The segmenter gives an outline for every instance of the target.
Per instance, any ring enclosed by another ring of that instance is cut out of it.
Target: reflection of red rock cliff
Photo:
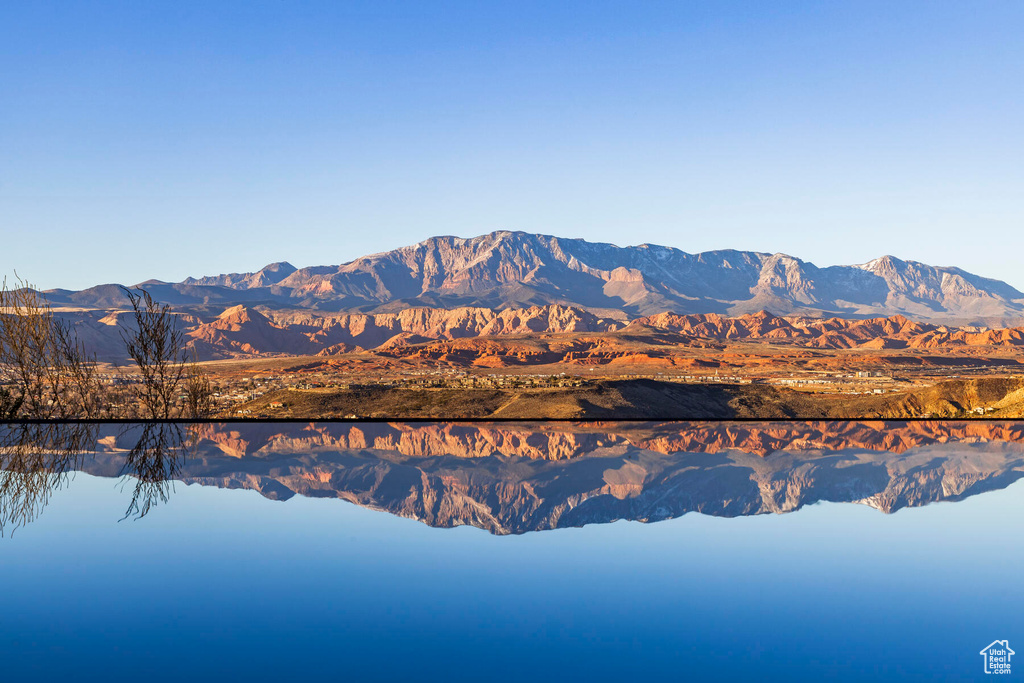
[[[307,436],[276,437],[256,450],[256,457],[224,458],[217,438],[201,441],[183,476],[187,482],[254,490],[277,500],[297,495],[338,498],[440,527],[474,525],[500,535],[618,520],[657,521],[692,512],[728,517],[791,512],[818,501],[865,503],[886,513],[939,500],[956,500],[1005,487],[1024,476],[1024,442],[1018,439],[1021,429],[987,432],[975,424],[896,425],[889,442],[900,454],[851,438],[884,433],[877,424],[853,423],[846,434],[834,439],[803,425],[720,425],[721,430],[698,424],[686,433],[692,438],[723,437],[701,451],[696,441],[631,441],[604,431],[617,425],[585,425],[596,431],[568,434],[571,425],[558,425],[560,433],[548,436],[528,427],[497,428],[450,425],[401,426],[389,425],[334,426],[345,438],[325,438],[320,427],[306,426]],[[541,458],[546,443],[572,446],[575,457]],[[651,446],[686,447],[691,454],[650,450]],[[766,457],[760,452],[791,436],[793,440]],[[458,445],[473,447],[459,458],[451,454]],[[498,446],[521,453],[523,458],[492,450]],[[753,446],[751,453],[724,444]],[[553,440],[524,443],[540,435]],[[647,429],[666,429],[667,425],[642,425]],[[623,427],[622,432],[635,435],[635,428]]]
[[[571,424],[210,424],[193,427],[188,454],[170,475],[191,484],[254,490],[269,498],[283,500],[296,495],[340,499],[441,527],[470,524],[501,535],[619,520],[656,521],[694,512],[726,517],[789,512],[819,501],[862,503],[887,513],[936,501],[954,501],[1006,487],[1024,476],[1024,423],[933,422],[759,423],[587,423]],[[97,476],[120,477],[138,436],[112,425],[111,437],[97,439],[95,456],[85,459],[81,469]]]
[[[453,423],[423,424],[403,423],[344,425],[330,425],[312,423],[305,425],[204,425],[197,430],[201,438],[215,445],[223,454],[239,457],[267,452],[299,453],[312,451],[373,449],[393,452],[409,457],[433,457],[450,455],[460,457],[486,457],[500,455],[553,460],[576,457],[609,446],[625,443],[619,435],[596,432],[574,432],[568,428],[543,428],[525,425],[521,426],[476,425]]]
[[[705,423],[694,429],[683,429],[675,433],[658,430],[650,436],[633,440],[634,445],[663,453],[684,452],[717,452],[733,449],[764,456],[777,451],[836,451],[854,448],[899,454],[913,448],[939,443],[1024,442],[1024,423],[1012,422],[989,423],[973,421],[943,422],[820,421],[785,423]]]
[[[732,450],[764,456],[775,452],[832,451],[855,449],[901,453],[913,448],[939,443],[1024,442],[1024,422],[918,422],[822,421],[818,422],[723,423],[719,422],[621,423],[561,423],[537,425],[525,424],[406,423],[274,425],[204,425],[198,433],[225,454],[236,457],[272,451],[294,453],[327,450],[352,450],[371,449],[395,452],[407,457],[487,457],[496,455],[551,460],[558,460],[631,447],[662,453],[716,453]]]

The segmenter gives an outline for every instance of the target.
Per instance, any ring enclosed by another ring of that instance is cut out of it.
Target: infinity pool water
[[[1013,433],[985,439],[950,426],[941,438],[878,448],[819,435],[813,444],[791,430],[765,454],[736,441],[712,454],[692,445],[700,425],[567,429],[567,435],[599,435],[579,452],[544,458],[543,447],[556,450],[543,426],[513,438],[488,437],[492,452],[453,453],[481,432],[441,425],[459,436],[410,452],[429,438],[422,425],[364,426],[354,446],[350,426],[219,426],[177,444],[173,466],[124,468],[139,428],[102,426],[59,478],[40,479],[7,435],[0,507],[7,523],[0,541],[0,645],[1,680],[356,680],[361,681],[686,680],[985,680],[980,650],[996,639],[1024,648],[1024,592],[1020,576],[1024,530],[1024,446]],[[666,432],[691,438],[683,450],[657,447]],[[139,481],[148,484],[152,507],[139,515]],[[882,439],[904,427],[875,426]],[[380,440],[385,428],[409,439]],[[345,433],[344,448],[325,438]]]

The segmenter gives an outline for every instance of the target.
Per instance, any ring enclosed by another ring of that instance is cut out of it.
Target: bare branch
[[[203,417],[212,410],[212,389],[209,381],[194,363],[190,363],[185,347],[186,339],[168,305],[155,302],[147,291],[123,288],[132,306],[135,329],[122,327],[121,334],[129,356],[135,361],[139,376],[135,391],[140,417],[154,419],[167,419],[181,417]]]

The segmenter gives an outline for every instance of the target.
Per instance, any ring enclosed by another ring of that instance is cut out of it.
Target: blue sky
[[[956,265],[1024,287],[1019,267],[1024,204],[1024,41],[1024,3],[493,2],[176,2],[4,3],[0,12],[0,273],[18,272],[43,287],[71,287],[251,270],[281,259],[299,266],[338,263],[440,234],[475,235],[498,229],[515,229],[625,244],[662,243],[693,252],[719,248],[782,251],[822,265],[862,262],[886,253],[939,265]]]

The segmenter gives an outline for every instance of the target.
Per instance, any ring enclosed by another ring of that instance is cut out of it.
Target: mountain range
[[[393,313],[412,308],[454,309],[467,307],[500,310],[556,305],[584,309],[597,316],[625,320],[662,313],[740,315],[766,310],[778,315],[857,318],[903,315],[916,320],[987,324],[1024,321],[1024,294],[1002,281],[981,277],[954,267],[938,267],[886,256],[858,265],[821,267],[785,254],[727,250],[691,254],[676,248],[646,244],[628,247],[520,232],[500,231],[472,238],[437,236],[411,246],[359,258],[346,264],[300,268],[277,262],[255,272],[191,278],[175,284],[152,280],[140,284],[157,299],[179,308],[219,312],[236,305],[281,310],[363,313]],[[124,306],[124,294],[117,285],[101,285],[80,291],[50,290],[44,293],[53,305],[111,309]]]

